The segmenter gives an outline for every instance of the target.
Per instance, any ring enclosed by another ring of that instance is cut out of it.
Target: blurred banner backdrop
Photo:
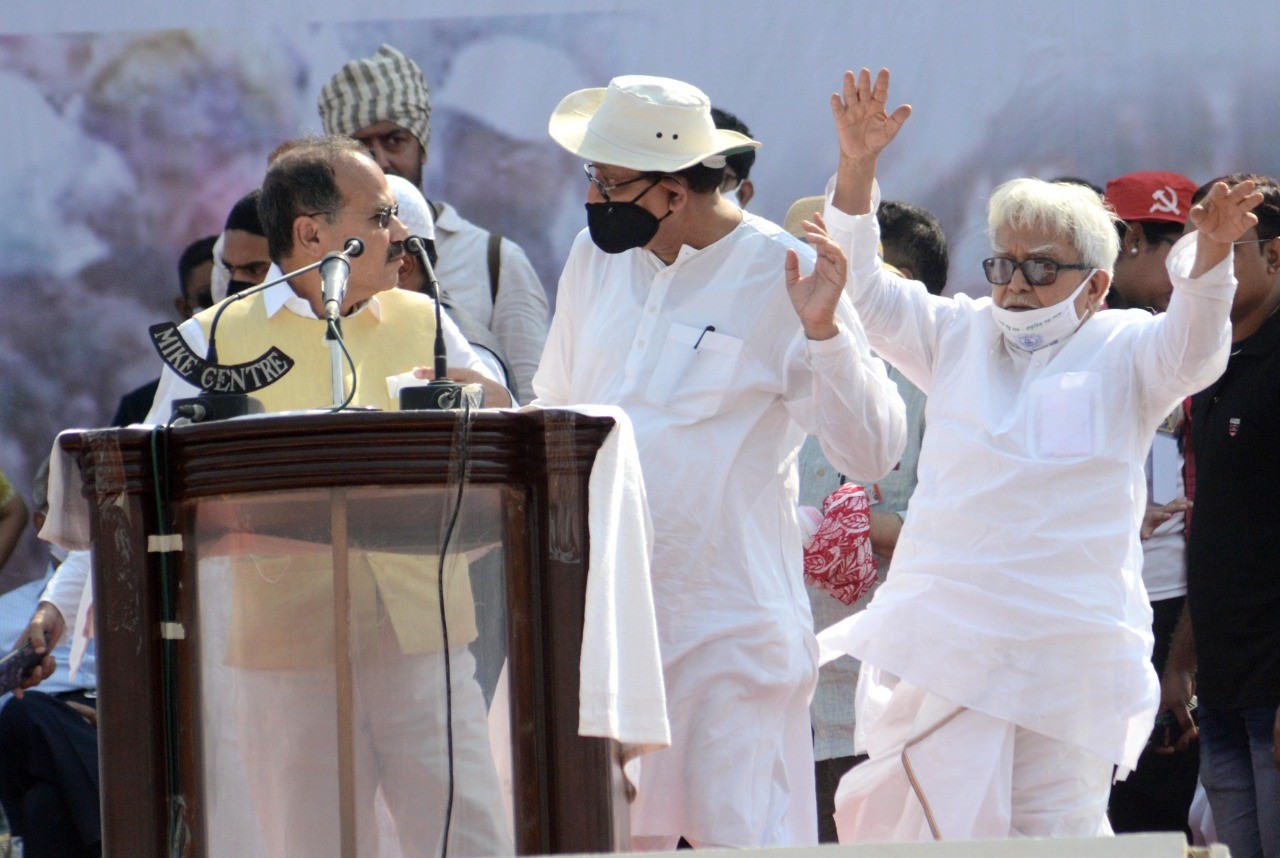
[[[561,260],[584,221],[581,167],[546,138],[546,117],[563,94],[628,73],[661,74],[692,82],[746,122],[763,145],[752,175],[758,191],[750,210],[779,222],[793,199],[821,192],[836,158],[827,100],[845,68],[888,66],[894,73],[892,103],[910,102],[917,111],[880,167],[884,195],[925,205],[939,216],[953,246],[950,291],[985,292],[978,261],[985,256],[985,199],[993,185],[1017,175],[1080,176],[1100,185],[1111,176],[1138,169],[1172,169],[1200,182],[1235,169],[1280,174],[1280,20],[1269,2],[1131,4],[1088,0],[1066,3],[984,0],[978,3],[748,0],[533,2],[526,0],[441,0],[354,5],[333,0],[257,0],[33,3],[8,0],[0,13],[0,466],[28,496],[32,472],[61,428],[104,424],[121,395],[159,372],[145,327],[172,317],[177,257],[188,241],[219,231],[231,203],[259,183],[270,151],[286,138],[320,131],[315,99],[340,64],[390,42],[416,60],[428,78],[435,103],[425,191],[525,246],[553,301]],[[0,581],[0,590],[38,573],[36,545],[30,540]]]

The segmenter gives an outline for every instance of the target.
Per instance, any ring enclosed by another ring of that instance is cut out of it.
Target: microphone
[[[423,269],[431,288],[434,304],[436,328],[433,351],[434,363],[434,378],[427,385],[402,388],[400,392],[400,406],[402,410],[443,410],[463,407],[465,398],[472,409],[483,406],[483,388],[477,384],[461,384],[447,378],[448,361],[443,329],[440,287],[430,260],[426,240],[418,236],[409,236],[404,243],[405,251],[415,255]]]
[[[233,378],[241,379],[242,391],[226,392],[213,389],[205,381],[206,376],[215,382],[220,379],[216,342],[216,333],[223,312],[236,302],[300,275],[321,267],[332,258],[340,258],[340,264],[349,270],[349,259],[360,255],[365,247],[359,239],[349,238],[343,251],[327,254],[323,259],[232,295],[219,304],[210,325],[206,357],[202,361],[188,349],[173,324],[152,326],[153,343],[167,364],[181,377],[202,390],[200,396],[174,400],[172,411],[173,417],[186,417],[194,422],[223,419],[263,411],[262,402],[246,393],[268,385],[293,366],[293,360],[274,347],[261,357],[243,366],[261,370],[252,376],[253,384],[232,373]],[[344,271],[341,292],[345,293],[346,276]],[[338,295],[336,307],[340,307],[342,295]]]
[[[322,284],[322,297],[324,313],[326,321],[335,321],[339,318],[342,304],[345,297],[350,271],[350,259],[359,256],[363,251],[363,244],[359,239],[349,238],[346,243],[343,251],[327,253],[320,265]]]
[[[262,283],[234,294],[221,302],[210,324],[209,342],[205,360],[211,363],[217,364],[216,336],[217,328],[223,312],[234,303],[273,286],[320,267],[331,257],[341,255],[336,253],[330,253],[320,261],[281,275],[280,277]],[[358,238],[349,238],[346,243],[343,253],[349,258],[358,257],[363,251],[363,244]]]

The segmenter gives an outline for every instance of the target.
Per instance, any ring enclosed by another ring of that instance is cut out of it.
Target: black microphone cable
[[[297,270],[287,273],[276,279],[264,282],[230,296],[219,303],[218,308],[210,324],[206,360],[217,364],[216,333],[219,321],[226,309],[236,302],[292,278],[320,267],[330,258],[332,254],[326,254],[325,258]],[[361,240],[353,237],[346,240],[342,254],[352,259],[363,254],[364,246]]]
[[[332,406],[327,409],[329,413],[336,413],[344,410],[349,407],[355,398],[358,384],[357,371],[353,358],[346,346],[342,336],[339,323],[335,320],[330,320],[327,325],[326,340],[335,340],[345,358],[352,377],[351,389],[342,403]]]
[[[439,615],[441,627],[445,690],[445,730],[447,761],[447,794],[442,833],[440,858],[447,858],[452,815],[456,790],[455,767],[455,754],[453,729],[452,677],[445,594],[445,568],[448,549],[452,540],[463,502],[465,486],[469,475],[469,446],[472,415],[469,400],[463,396],[460,420],[455,430],[458,455],[452,458],[451,475],[457,477],[457,492],[439,551],[437,578],[439,598]]]
[[[174,583],[170,566],[169,524],[172,511],[169,495],[171,467],[171,423],[153,426],[150,432],[150,460],[156,509],[156,535],[162,549],[158,551],[160,570],[161,646],[162,695],[164,710],[164,740],[166,759],[166,782],[168,794],[168,854],[176,858],[185,854],[192,833],[183,821],[186,815],[186,801],[180,790],[180,756],[178,744],[178,727],[175,635],[171,633],[177,627]]]

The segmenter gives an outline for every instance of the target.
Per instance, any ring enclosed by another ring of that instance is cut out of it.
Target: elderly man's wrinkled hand
[[[833,118],[843,157],[855,160],[874,158],[893,140],[913,109],[908,105],[901,105],[890,114],[886,110],[890,77],[888,70],[883,68],[878,73],[873,84],[868,68],[862,68],[856,76],[851,70],[844,73],[842,94],[833,93],[830,100]]]
[[[1263,200],[1262,194],[1255,191],[1255,183],[1249,179],[1230,187],[1223,182],[1215,183],[1204,198],[1189,211],[1189,220],[1203,237],[1222,244],[1229,244],[1239,239],[1251,228],[1257,224],[1257,217],[1252,212]]]

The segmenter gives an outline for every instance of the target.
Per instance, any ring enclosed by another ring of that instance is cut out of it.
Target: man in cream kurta
[[[350,553],[355,715],[354,783],[358,811],[356,831],[360,855],[378,854],[373,795],[378,791],[390,812],[402,856],[437,854],[444,820],[448,778],[456,772],[449,851],[459,855],[498,855],[512,852],[490,748],[485,703],[474,677],[475,663],[466,646],[477,632],[465,562],[453,555],[445,564],[443,597],[449,630],[454,771],[444,757],[444,670],[434,556],[353,548]],[[329,550],[311,540],[278,538],[279,552],[236,546],[237,533],[223,551],[207,547],[199,567],[207,615],[225,621],[227,646],[213,664],[233,667],[227,692],[237,728],[236,739],[265,850],[270,856],[336,856],[340,850],[333,664],[332,580]],[[364,252],[354,259],[342,311],[343,338],[354,359],[354,404],[393,408],[388,378],[429,363],[434,330],[433,303],[423,295],[395,289],[407,230],[394,214],[395,201],[383,173],[357,143],[343,137],[299,144],[273,163],[264,181],[261,208],[274,262],[269,279],[319,260],[354,236],[364,242]],[[291,371],[256,393],[269,413],[331,405],[330,374],[318,272],[312,271],[229,305],[219,323],[219,358],[226,364],[243,363],[276,345],[297,362]],[[448,321],[452,378],[483,383],[489,403],[506,406],[511,400]],[[54,581],[37,613],[57,624],[79,606],[68,581]],[[172,399],[194,392],[167,367],[148,420],[168,423]],[[213,313],[206,310],[179,328],[190,346],[203,354]]]
[[[643,757],[631,828],[638,848],[671,848],[682,835],[698,846],[748,846],[816,842],[812,748],[807,706],[816,680],[816,650],[802,576],[801,536],[796,517],[796,454],[807,432],[821,436],[828,456],[847,472],[876,479],[894,466],[905,440],[903,405],[881,364],[870,356],[857,317],[840,297],[843,258],[830,241],[816,238],[816,273],[800,278],[800,255],[808,265],[814,253],[773,224],[742,211],[719,196],[724,152],[758,144],[738,134],[714,129],[706,96],[686,83],[631,75],[566,97],[551,121],[552,138],[592,163],[587,197],[589,231],[578,235],[560,281],[557,309],[534,386],[538,404],[608,403],[621,406],[633,421],[654,527],[652,577],[672,736],[671,748]]]
[[[1020,179],[997,188],[990,203],[993,258],[984,262],[993,298],[940,298],[883,269],[877,255],[875,160],[911,112],[908,106],[886,115],[887,71],[873,83],[866,69],[846,75],[843,95],[831,98],[842,154],[826,207],[826,225],[851,257],[849,291],[874,348],[929,396],[918,484],[894,558],[894,572],[863,613],[823,633],[823,645],[861,658],[857,737],[872,759],[845,776],[835,801],[841,841],[1109,834],[1105,811],[1113,767],[1132,768],[1151,728],[1159,691],[1150,664],[1150,611],[1142,584],[1138,531],[1145,507],[1143,465],[1154,430],[1179,400],[1213,380],[1223,368],[1229,343],[1228,313],[1232,291],[1231,242],[1249,226],[1258,196],[1220,188],[1191,218],[1201,229],[1169,254],[1175,293],[1165,316],[1138,311],[1099,311],[1116,251],[1116,232],[1095,194],[1072,186]]]

